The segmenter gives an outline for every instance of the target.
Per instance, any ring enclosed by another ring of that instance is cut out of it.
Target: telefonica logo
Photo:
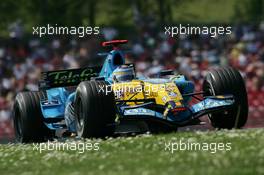
[[[54,84],[68,83],[72,83],[80,81],[85,81],[90,79],[90,77],[97,76],[97,74],[93,69],[89,68],[86,68],[80,71],[81,72],[69,71],[70,70],[60,71],[50,72],[48,75],[50,78],[54,80]]]

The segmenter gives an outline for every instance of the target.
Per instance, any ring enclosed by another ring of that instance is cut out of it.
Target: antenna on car
[[[106,41],[102,43],[103,48],[104,47],[109,46],[113,46],[113,50],[115,50],[119,49],[118,46],[118,45],[127,43],[129,41],[127,40],[112,40],[110,41]]]

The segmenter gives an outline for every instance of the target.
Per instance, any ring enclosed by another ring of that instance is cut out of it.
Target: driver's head
[[[134,68],[133,66],[123,65],[119,66],[113,71],[113,81],[116,82],[130,81],[134,79],[135,79],[135,75]]]

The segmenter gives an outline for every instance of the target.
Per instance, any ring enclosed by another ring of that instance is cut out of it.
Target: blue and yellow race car
[[[74,69],[43,72],[39,85],[39,91],[33,92],[21,92],[17,94],[14,105],[14,126],[17,139],[21,142],[35,142],[42,141],[55,137],[55,131],[62,131],[85,138],[110,136],[116,133],[139,132],[145,132],[149,131],[153,133],[174,131],[183,126],[201,124],[199,117],[208,115],[211,125],[216,128],[225,128],[230,129],[243,127],[247,121],[248,113],[248,106],[247,95],[244,80],[238,71],[230,67],[222,67],[208,71],[203,84],[203,90],[199,92],[194,92],[194,83],[190,81],[183,75],[175,75],[173,70],[166,70],[162,71],[153,78],[138,76],[137,77],[134,64],[125,63],[125,53],[120,49],[119,45],[127,42],[127,40],[114,40],[101,43],[104,46],[112,46],[113,50],[106,54],[104,64],[98,67],[86,67],[78,69]],[[197,101],[193,105],[193,100]]]

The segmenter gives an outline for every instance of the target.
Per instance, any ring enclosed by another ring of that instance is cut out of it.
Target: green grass
[[[199,131],[193,132],[181,132],[164,135],[145,135],[133,137],[128,137],[112,138],[105,140],[86,140],[85,144],[99,142],[100,149],[97,151],[86,151],[82,154],[77,151],[46,151],[41,152],[32,149],[35,147],[31,144],[27,145],[19,144],[6,144],[0,145],[0,174],[20,174],[24,175],[29,174],[70,174],[74,175],[81,174],[120,174],[124,175],[131,174],[141,174],[145,175],[152,174],[212,174],[216,175],[225,174],[264,174],[264,129],[250,129],[246,130],[218,131],[203,132]],[[210,143],[231,143],[231,151],[218,151],[214,154],[209,151],[176,151],[172,152],[165,149],[165,143],[179,143],[179,139],[185,142]],[[75,143],[81,141],[68,140],[63,143]]]
[[[170,4],[172,13],[172,23],[194,23],[201,24],[234,23],[234,17],[238,17],[235,13],[235,8],[238,2],[237,0],[213,0],[215,1],[207,0],[187,0],[179,2],[172,0],[170,0]],[[133,15],[133,9],[130,4],[127,4],[126,1],[122,1],[122,3],[119,3],[119,8],[111,8],[112,2],[108,1],[103,2],[98,4],[98,9],[100,9],[96,15],[96,23],[99,25],[106,25],[111,26],[114,24],[117,26],[121,24],[123,26],[134,26]],[[158,22],[159,16],[159,5],[154,1],[145,1],[144,5],[144,9],[141,15],[146,15],[149,13],[153,15]],[[246,7],[243,6],[238,8],[242,9]],[[120,8],[123,9],[120,12]]]

